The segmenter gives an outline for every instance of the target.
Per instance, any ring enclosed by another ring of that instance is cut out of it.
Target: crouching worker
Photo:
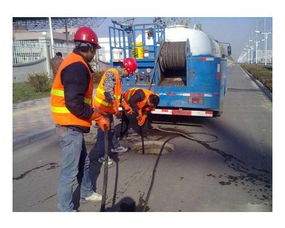
[[[122,85],[121,78],[123,78],[133,74],[133,73],[137,68],[137,64],[135,59],[131,58],[125,58],[121,64],[118,68],[111,68],[106,71],[103,75],[96,91],[96,95],[94,98],[94,106],[108,114],[105,116],[108,118],[111,124],[111,128],[108,135],[110,152],[113,153],[122,153],[127,152],[128,148],[122,146],[119,143],[118,137],[115,135],[113,119],[113,114],[117,116],[120,114],[119,109],[122,92]],[[95,146],[92,149],[90,153],[91,166],[96,166],[94,162],[105,163],[104,154],[104,132],[100,129],[98,129],[97,134],[97,138]],[[111,158],[108,158],[108,163],[110,166],[113,162]]]
[[[147,118],[151,111],[155,109],[157,106],[159,102],[159,96],[153,92],[147,89],[141,88],[133,88],[128,90],[124,93],[123,98],[122,105],[124,109],[124,113],[126,114],[127,125],[129,125],[130,126],[129,133],[133,133],[134,130],[138,134],[141,126],[142,127],[145,123]]]

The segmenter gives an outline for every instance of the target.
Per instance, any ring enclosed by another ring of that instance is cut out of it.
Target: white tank
[[[191,50],[193,56],[202,55],[214,55],[215,57],[214,48],[214,44],[211,38],[204,32],[200,30],[188,28],[182,25],[174,25],[176,26],[167,27],[165,30],[165,41],[172,42],[185,41],[189,39],[190,46],[190,50]]]
[[[222,52],[223,48],[216,40],[212,40],[212,44],[213,54],[215,57],[221,57],[224,53],[223,50]]]

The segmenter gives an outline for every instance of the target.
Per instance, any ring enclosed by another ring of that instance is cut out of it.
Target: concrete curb
[[[272,92],[266,87],[257,79],[246,70],[244,69],[239,65],[243,72],[249,76],[261,90],[272,103]]]
[[[50,136],[55,133],[55,127],[51,127],[38,132],[28,134],[24,136],[23,136],[13,139],[13,150],[14,150],[32,143],[38,140],[43,139]]]

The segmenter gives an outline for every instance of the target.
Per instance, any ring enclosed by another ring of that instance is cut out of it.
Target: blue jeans
[[[90,196],[93,192],[90,178],[89,173],[89,158],[87,155],[86,148],[84,140],[83,133],[68,128],[56,126],[56,130],[58,137],[61,150],[61,168],[59,176],[59,181],[57,193],[58,199],[58,209],[61,211],[72,211],[74,206],[72,199],[73,193],[73,185],[76,179],[79,175],[78,174],[82,175],[80,190],[80,197],[84,198]]]

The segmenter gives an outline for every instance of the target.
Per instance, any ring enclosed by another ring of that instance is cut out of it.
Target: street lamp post
[[[271,34],[271,32],[267,32],[255,31],[257,33],[263,34],[265,38],[265,65],[267,65],[267,43],[269,34]]]
[[[261,34],[264,34],[265,38],[265,65],[267,65],[267,43],[269,34],[271,34],[271,32],[264,32]]]
[[[256,49],[255,58],[255,63],[258,64],[258,52],[257,54],[258,50],[258,45],[260,41],[255,40],[257,41],[255,41],[256,46],[255,51]]]
[[[263,52],[263,55],[262,58],[260,57],[260,62],[262,63],[263,62],[263,59],[264,59],[264,62],[265,62],[265,51]],[[261,42],[265,42],[265,39],[262,39]],[[262,58],[264,58],[262,59]]]
[[[256,34],[256,40],[255,41],[256,47],[255,51],[256,49],[255,61],[256,59],[255,63],[258,64],[257,51],[258,53],[258,43],[261,42],[257,40],[257,34],[261,34],[261,31],[256,30],[255,32]]]

